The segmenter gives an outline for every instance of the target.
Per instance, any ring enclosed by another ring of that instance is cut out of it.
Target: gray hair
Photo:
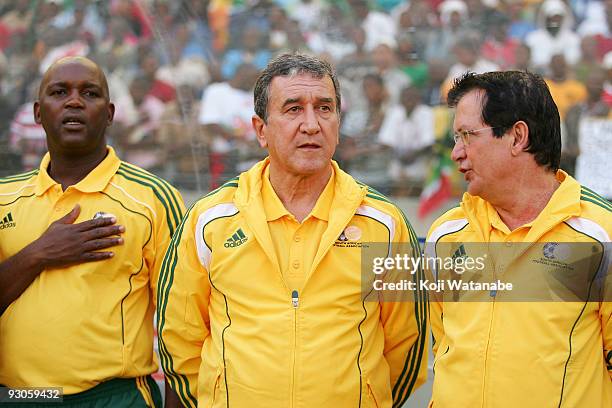
[[[320,79],[329,76],[333,83],[335,91],[336,105],[338,115],[341,109],[341,99],[339,83],[334,69],[328,62],[313,56],[298,53],[292,54],[286,53],[278,56],[273,59],[262,72],[258,78],[254,90],[254,100],[255,112],[265,123],[267,120],[267,111],[270,85],[273,79],[278,76],[291,76],[305,73],[310,75],[315,78]]]

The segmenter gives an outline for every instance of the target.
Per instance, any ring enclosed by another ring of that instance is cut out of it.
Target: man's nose
[[[76,108],[80,108],[84,106],[81,94],[78,90],[74,90],[70,91],[67,99],[65,105],[67,107]]]
[[[464,144],[460,139],[454,146],[451,153],[451,159],[456,162],[460,160],[465,158],[465,146]]]
[[[301,125],[301,130],[308,134],[317,134],[320,130],[319,119],[317,115],[313,106],[306,106],[304,110],[303,121]]]

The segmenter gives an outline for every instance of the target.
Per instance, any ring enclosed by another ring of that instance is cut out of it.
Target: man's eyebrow
[[[289,98],[287,99],[286,99],[282,106],[283,107],[287,107],[285,106],[289,105],[300,102],[301,98]]]
[[[299,103],[301,100],[301,98],[290,98],[286,99],[282,106],[284,107],[295,103]],[[317,98],[317,103],[332,103],[334,102],[334,98],[328,97],[321,97]]]
[[[101,90],[102,86],[99,84],[92,82],[85,82],[81,84],[78,85],[85,88],[97,88]],[[60,86],[66,87],[68,83],[67,81],[51,81],[45,86],[49,87]]]

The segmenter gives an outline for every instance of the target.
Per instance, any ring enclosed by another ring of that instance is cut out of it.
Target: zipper
[[[294,310],[294,341],[292,354],[293,354],[291,385],[290,394],[291,402],[290,407],[295,407],[295,393],[296,371],[296,365],[297,343],[297,324],[299,301],[299,295],[297,290],[293,290],[291,293],[291,300],[292,306]]]
[[[482,407],[486,406],[486,399],[487,377],[487,367],[489,363],[489,355],[491,339],[492,332],[493,328],[494,318],[496,299],[496,292],[490,291],[490,297],[492,298],[491,307],[491,312],[488,332],[486,345],[485,350],[485,356],[483,374],[483,382],[482,403]]]

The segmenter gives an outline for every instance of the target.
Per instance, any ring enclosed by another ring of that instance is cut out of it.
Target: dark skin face
[[[106,128],[112,123],[115,107],[109,100],[108,87],[104,75],[98,66],[88,59],[82,58],[67,58],[59,61],[51,66],[44,76],[39,89],[39,97],[34,106],[34,114],[36,122],[42,125],[46,133],[49,150],[52,156],[57,155],[68,157],[73,156],[106,155],[106,143],[104,135]]]

